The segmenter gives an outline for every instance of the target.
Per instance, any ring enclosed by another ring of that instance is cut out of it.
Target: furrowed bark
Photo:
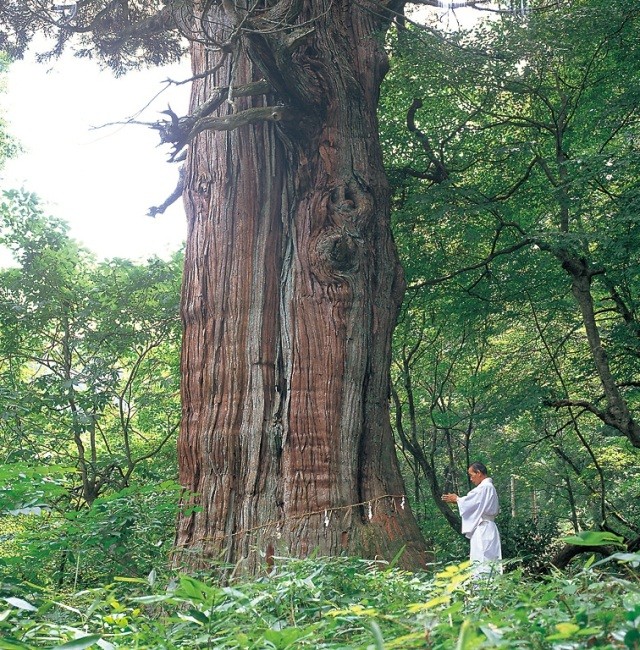
[[[307,3],[299,10],[298,24],[314,26],[288,60],[274,38],[252,35],[244,42],[251,56],[238,56],[217,67],[216,54],[193,44],[194,76],[206,69],[217,70],[213,78],[195,81],[192,111],[202,104],[215,86],[250,84],[265,75],[278,96],[236,98],[234,110],[241,111],[279,104],[289,105],[299,119],[280,122],[247,124],[229,132],[206,131],[197,136],[188,156],[185,201],[189,220],[183,298],[183,422],[179,445],[181,481],[202,509],[180,517],[176,544],[189,551],[182,560],[199,566],[207,558],[222,559],[253,573],[275,554],[304,556],[315,550],[326,556],[344,553],[390,560],[406,545],[400,564],[410,568],[422,567],[427,557],[425,545],[404,496],[389,420],[389,375],[391,334],[405,286],[389,225],[389,196],[377,135],[376,106],[385,63],[375,32],[381,27],[375,16],[350,3]],[[230,107],[220,107],[215,116],[222,119]],[[222,14],[213,17],[220,25],[229,20]]]

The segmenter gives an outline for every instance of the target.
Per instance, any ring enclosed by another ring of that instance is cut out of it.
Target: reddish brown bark
[[[240,55],[224,60],[196,43],[193,47],[194,73],[215,69],[215,73],[194,84],[192,110],[204,102],[214,87],[243,84],[266,77],[274,89],[274,95],[240,99],[220,109],[219,115],[259,106],[285,104],[290,119],[277,123],[250,124],[231,131],[207,131],[199,135],[189,152],[185,198],[189,222],[183,296],[183,421],[179,444],[180,479],[202,509],[180,517],[176,543],[190,551],[191,564],[215,557],[254,571],[266,562],[261,556],[345,553],[390,559],[405,545],[402,565],[414,568],[425,566],[426,547],[406,502],[395,454],[388,413],[391,334],[405,285],[389,226],[389,195],[377,136],[376,105],[386,62],[376,33],[383,25],[377,16],[357,5],[307,2],[296,13],[296,23],[314,28],[301,45],[285,52],[285,34],[247,34]],[[231,19],[221,14],[211,17],[218,30]]]

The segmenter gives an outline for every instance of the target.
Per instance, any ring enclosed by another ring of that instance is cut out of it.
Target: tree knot
[[[348,232],[343,228],[330,231],[319,239],[316,246],[316,250],[323,265],[329,267],[330,271],[344,273],[355,272],[359,266],[358,255],[359,246],[355,236]]]

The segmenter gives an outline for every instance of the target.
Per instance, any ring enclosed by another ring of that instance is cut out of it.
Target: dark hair
[[[476,472],[483,473],[481,474],[488,475],[488,471],[486,466],[483,463],[479,462],[474,462],[470,465],[470,469],[472,469]]]

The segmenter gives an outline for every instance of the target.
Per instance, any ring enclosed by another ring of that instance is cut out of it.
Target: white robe
[[[499,501],[492,479],[487,477],[464,497],[459,497],[457,503],[462,519],[462,531],[470,540],[470,561],[481,563],[479,571],[489,571],[492,563],[502,559],[500,536],[494,519],[499,514]]]

